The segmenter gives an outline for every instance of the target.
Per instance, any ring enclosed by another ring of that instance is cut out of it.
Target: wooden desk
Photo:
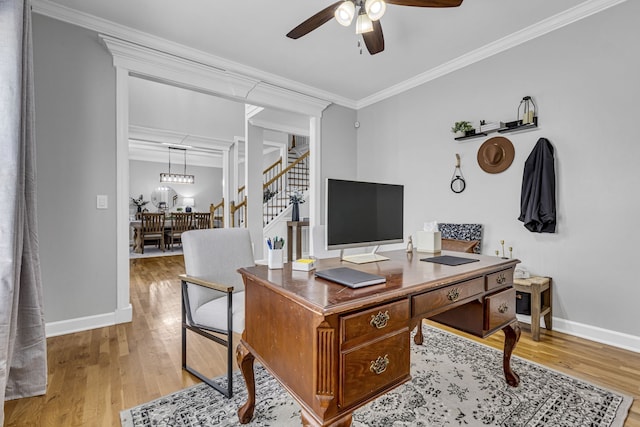
[[[313,272],[292,271],[290,262],[283,269],[273,270],[260,266],[240,269],[245,285],[245,330],[237,350],[237,359],[247,385],[248,401],[237,411],[241,423],[248,423],[252,418],[255,405],[255,387],[253,364],[255,357],[301,405],[303,426],[350,426],[354,410],[410,379],[410,331],[421,323],[421,318],[433,318],[484,338],[501,329],[505,332],[503,368],[507,382],[515,387],[520,380],[510,367],[511,354],[520,336],[520,329],[515,316],[515,291],[513,287],[513,269],[519,261],[465,253],[464,257],[480,261],[454,267],[420,261],[429,255],[395,251],[383,253],[391,260],[361,265],[342,262],[337,258],[318,260],[317,270],[345,266],[385,276],[387,283],[358,289],[352,289],[314,277]],[[422,343],[422,335],[416,335],[415,342]],[[454,256],[461,254],[442,252]]]
[[[301,258],[302,254],[302,237],[301,235],[302,227],[309,226],[309,221],[287,221],[287,260],[290,262]],[[296,249],[295,254],[295,258],[292,258],[293,254],[293,236],[295,232]]]

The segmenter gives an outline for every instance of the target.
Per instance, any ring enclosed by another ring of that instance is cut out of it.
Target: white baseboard
[[[605,329],[593,326],[554,317],[552,318],[553,330],[600,343],[640,353],[640,337],[615,331]],[[529,324],[531,323],[531,316],[517,314],[518,321]],[[544,321],[541,319],[541,329],[544,325]]]
[[[640,353],[640,337],[562,319],[553,317],[553,330],[593,341],[612,346]],[[115,325],[116,324],[130,322],[132,319],[132,308],[130,304],[127,308],[115,311],[115,312],[55,322],[49,322],[45,324],[46,336],[50,337]],[[531,324],[531,320],[530,316],[517,314],[517,320],[524,323]],[[541,328],[545,323],[541,320]]]
[[[116,310],[115,312],[65,320],[54,322],[46,322],[45,327],[46,337],[50,337],[62,335],[89,330],[104,327],[111,326],[116,324],[130,322],[132,319],[132,308],[130,304],[127,308]]]

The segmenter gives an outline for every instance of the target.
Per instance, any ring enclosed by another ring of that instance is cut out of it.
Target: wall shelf
[[[538,118],[536,115],[533,119],[533,123],[523,124],[519,121],[507,123],[507,126],[503,128],[496,130],[500,133],[506,133],[522,131],[530,129],[537,128],[538,124]]]
[[[496,129],[486,131],[482,132],[478,132],[460,137],[453,138],[457,141],[461,141],[481,137],[488,136],[489,133],[497,132],[500,133],[507,133],[524,131],[536,128],[538,127],[538,118],[536,115],[533,119],[533,123],[522,124],[520,120],[515,121],[511,122],[507,122],[504,127]]]
[[[478,133],[474,133],[460,137],[453,138],[458,141],[475,138],[485,136],[489,135],[488,134],[484,132],[476,132]]]

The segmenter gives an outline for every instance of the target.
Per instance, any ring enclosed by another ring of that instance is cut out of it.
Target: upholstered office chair
[[[164,232],[165,222],[165,213],[155,213],[143,212],[141,215],[141,229],[142,249],[142,253],[144,253],[144,246],[147,241],[152,241],[156,242],[158,247],[163,251],[165,250]]]
[[[233,392],[232,377],[233,350],[232,345],[233,332],[240,333],[244,330],[244,287],[241,275],[237,272],[238,268],[255,265],[249,231],[243,228],[224,228],[220,229],[192,230],[182,233],[182,240],[186,275],[180,275],[182,283],[182,367],[227,397],[231,397]],[[227,347],[227,385],[226,389],[217,382],[205,376],[187,364],[187,329]],[[221,334],[222,338],[211,333]]]
[[[194,212],[193,215],[193,228],[198,229],[204,229],[213,228],[211,225],[211,212]]]
[[[191,228],[192,217],[192,213],[182,213],[178,212],[172,214],[171,224],[169,229],[165,231],[165,241],[167,245],[169,245],[171,250],[173,250],[173,246],[176,241],[179,241],[181,244],[181,234],[187,231]]]

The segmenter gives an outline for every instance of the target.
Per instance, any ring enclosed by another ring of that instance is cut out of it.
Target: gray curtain
[[[0,392],[5,400],[42,394],[46,392],[47,372],[43,297],[37,239],[33,77],[32,60],[31,9],[29,0],[0,0],[0,237]],[[0,424],[4,424],[4,409],[0,413]]]

